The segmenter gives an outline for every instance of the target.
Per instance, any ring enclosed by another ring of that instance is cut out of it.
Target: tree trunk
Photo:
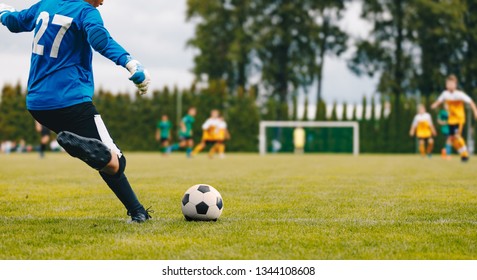
[[[474,14],[477,9],[477,5],[474,4],[474,1],[467,1],[467,10],[465,13],[464,20],[466,27],[466,34],[467,50],[465,56],[467,57],[464,61],[465,77],[463,77],[463,86],[465,91],[474,98],[477,96],[473,96],[473,91],[476,80],[474,78],[477,63],[474,51],[477,46],[477,43],[474,38],[473,33],[475,26],[475,21],[473,18]]]
[[[328,17],[324,17],[323,28],[323,37],[320,43],[319,50],[318,49],[319,55],[318,54],[319,60],[317,68],[317,102],[319,105],[319,103],[322,99],[323,76],[323,71],[325,63],[326,49],[326,45],[329,35],[329,28],[330,20]]]
[[[241,7],[238,16],[238,28],[240,28],[240,34],[239,36],[240,40],[239,45],[240,43],[240,49],[239,60],[237,63],[237,68],[236,86],[247,90],[246,86],[247,84],[247,73],[246,69],[248,64],[248,54],[247,45],[248,47],[247,37],[244,30],[244,26],[247,19],[247,16],[245,7]]]
[[[277,66],[278,66],[275,79],[276,85],[276,94],[279,99],[280,106],[278,106],[279,110],[278,115],[278,119],[288,119],[289,112],[283,112],[286,110],[282,109],[287,106],[288,100],[289,71],[290,56],[289,58],[290,41],[292,40],[288,37],[289,35],[287,31],[284,36],[283,41],[277,49],[276,58],[277,56]],[[286,12],[281,15],[282,19],[281,26],[281,30],[288,31],[289,27],[289,16]]]
[[[396,29],[397,33],[395,45],[396,45],[395,56],[394,83],[393,93],[395,96],[395,100],[394,109],[397,117],[399,117],[399,108],[400,97],[403,92],[403,86],[402,88],[404,78],[403,59],[404,61],[403,54],[404,30],[404,5],[403,0],[394,0],[396,11],[396,16],[395,14],[396,22]]]

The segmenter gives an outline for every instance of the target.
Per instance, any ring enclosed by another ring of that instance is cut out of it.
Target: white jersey
[[[413,122],[412,126],[416,128],[416,134],[418,138],[427,138],[432,136],[432,131],[433,123],[431,115],[428,113],[424,113],[420,114],[417,114],[414,119]]]
[[[439,102],[444,102],[451,101],[449,102],[457,101],[461,101],[467,103],[468,103],[472,102],[471,98],[465,93],[461,91],[457,90],[453,92],[447,91],[447,90],[442,92],[438,99]]]
[[[206,120],[202,126],[203,131],[204,130],[208,130],[212,128],[216,129],[215,128],[219,125],[220,120],[216,118],[210,118]]]
[[[453,91],[455,92],[444,91],[441,95],[438,100],[440,102],[444,102],[448,105],[449,117],[448,121],[449,125],[459,125],[465,123],[466,119],[465,112],[465,108],[464,104],[473,102],[468,95],[461,91]]]
[[[430,125],[434,125],[433,124],[432,118],[430,114],[426,112],[426,113],[421,114],[417,114],[414,118],[413,123],[412,125],[416,127],[421,123],[426,123]]]
[[[227,123],[223,120],[218,120],[218,124],[217,127],[219,130],[222,129],[227,129]]]
[[[217,131],[217,127],[219,123],[219,119],[215,118],[210,118],[206,120],[202,126],[203,133],[202,138],[203,140],[208,141],[214,141],[216,138]]]

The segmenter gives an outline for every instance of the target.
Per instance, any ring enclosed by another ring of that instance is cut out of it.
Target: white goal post
[[[266,129],[269,127],[284,127],[293,128],[298,127],[329,128],[353,128],[353,154],[357,156],[359,153],[359,123],[351,121],[260,121],[259,138],[259,149],[260,155],[265,155],[267,152],[267,148]]]

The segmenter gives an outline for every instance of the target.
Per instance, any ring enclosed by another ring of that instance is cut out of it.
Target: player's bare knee
[[[113,156],[112,159],[108,165],[100,171],[102,173],[110,176],[119,177],[124,173],[126,166],[126,159],[123,154],[120,158],[116,154],[112,153]]]
[[[124,173],[126,166],[126,159],[124,155],[120,156],[122,157],[115,157],[119,160],[117,161],[118,163],[118,169],[116,175],[120,175],[119,176]]]

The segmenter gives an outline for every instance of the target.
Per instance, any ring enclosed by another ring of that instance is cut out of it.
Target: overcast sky
[[[170,86],[189,87],[193,79],[191,72],[194,50],[186,47],[186,41],[193,36],[194,26],[185,22],[186,0],[134,0],[105,0],[105,4],[99,8],[101,12],[107,28],[115,39],[136,58],[142,62],[149,70],[153,78],[152,88],[161,88],[166,85]],[[365,78],[359,78],[353,75],[347,68],[345,58],[327,58],[324,76],[324,98],[329,102],[337,101],[358,102],[364,94],[369,95],[373,93],[375,86],[375,81]],[[6,83],[15,83],[19,81],[26,85],[28,74],[32,37],[32,33],[12,34],[4,27],[0,25],[0,60],[3,64],[0,68],[0,86]],[[95,53],[94,68],[96,85],[112,91],[133,91],[135,87],[127,80],[128,72]],[[357,36],[366,36],[369,27],[359,19],[359,4],[353,4],[349,8],[342,26]],[[4,3],[11,5],[18,9],[27,8],[38,1],[28,0],[22,1],[8,0],[3,0]],[[316,89],[311,89],[314,94]]]

